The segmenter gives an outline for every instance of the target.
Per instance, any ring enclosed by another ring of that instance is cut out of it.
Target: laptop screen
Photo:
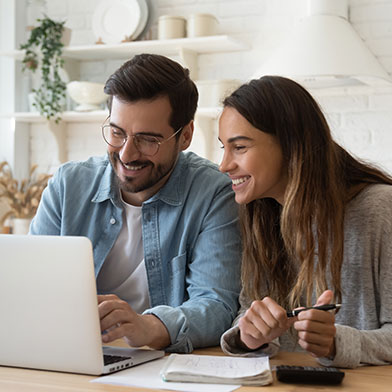
[[[98,312],[92,248],[90,240],[84,237],[34,236],[0,235],[0,313],[6,322],[0,323],[0,365],[17,366],[84,373],[99,374],[103,369],[102,346]]]

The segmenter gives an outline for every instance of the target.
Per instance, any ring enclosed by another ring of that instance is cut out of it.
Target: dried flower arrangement
[[[5,201],[9,208],[9,211],[0,219],[0,226],[3,226],[5,220],[11,217],[16,218],[32,218],[36,213],[41,197],[42,193],[46,186],[51,175],[47,174],[35,174],[38,165],[31,166],[29,177],[20,182],[14,178],[9,164],[5,161],[0,163],[0,199]]]

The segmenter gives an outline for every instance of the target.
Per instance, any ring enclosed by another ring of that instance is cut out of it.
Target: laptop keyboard
[[[131,359],[132,357],[121,356],[111,355],[105,354],[104,357],[104,365],[107,365],[122,361],[127,359]]]

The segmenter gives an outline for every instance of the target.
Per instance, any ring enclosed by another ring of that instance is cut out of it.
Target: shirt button
[[[110,219],[110,224],[114,225],[116,222],[117,221],[113,218]]]

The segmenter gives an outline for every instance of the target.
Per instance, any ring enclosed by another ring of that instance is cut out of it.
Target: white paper
[[[230,392],[240,387],[240,385],[231,385],[196,383],[165,382],[161,379],[160,372],[166,361],[167,357],[155,360],[106,376],[91,380],[91,382],[127,386],[132,386],[156,389],[165,389],[188,392]]]
[[[167,373],[180,373],[197,375],[226,378],[244,378],[258,375],[270,371],[269,362],[269,357],[244,358],[225,356],[196,355],[190,354],[173,354],[168,358],[171,358],[170,365],[166,370]]]

